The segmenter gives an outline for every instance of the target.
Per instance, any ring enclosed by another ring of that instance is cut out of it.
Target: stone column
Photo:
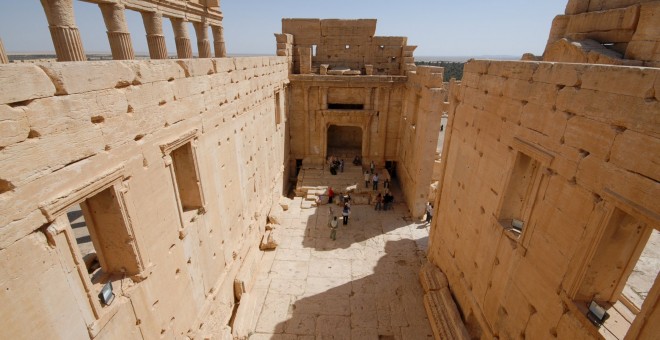
[[[5,64],[9,63],[8,58],[3,45],[2,39],[0,39],[0,64]]]
[[[149,51],[151,59],[167,59],[168,57],[162,25],[162,15],[158,12],[141,12],[145,28]]]
[[[126,22],[123,5],[115,4],[99,4],[107,30],[112,55],[114,60],[131,60],[135,58],[129,31]]]
[[[204,22],[195,22],[193,25],[196,33],[199,58],[211,58],[211,54],[210,43],[208,35],[208,24]]]
[[[175,39],[176,44],[177,56],[180,59],[187,59],[192,58],[192,50],[190,40],[188,34],[186,23],[183,19],[177,18],[171,18],[170,20],[173,28]]]
[[[215,57],[219,58],[222,57],[226,57],[226,51],[224,38],[223,27],[219,26],[212,26],[212,32],[214,41],[214,45]]]
[[[83,48],[79,32],[75,22],[73,7],[73,0],[40,0],[45,11],[57,57],[57,61],[85,61],[86,57]]]

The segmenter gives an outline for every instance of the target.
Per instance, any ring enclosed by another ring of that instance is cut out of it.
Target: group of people
[[[387,190],[384,195],[380,193],[376,196],[375,201],[375,210],[387,210],[391,209],[391,206],[394,200],[394,196]]]
[[[344,170],[344,160],[333,156],[329,156],[328,160],[330,171],[332,175],[336,175],[338,171],[339,172],[343,172]]]
[[[365,184],[365,188],[369,188],[370,183],[372,186],[372,190],[378,190],[378,184],[380,180],[380,177],[378,173],[370,173],[369,171],[365,171],[364,176]],[[383,188],[385,189],[389,189],[390,185],[390,183],[389,178],[386,178],[383,184]]]
[[[338,220],[338,216],[334,215],[331,207],[330,210],[330,216],[332,217],[329,222],[329,226],[331,230],[330,238],[333,240],[336,240],[336,235],[339,224]],[[349,216],[351,212],[350,203],[350,194],[347,199],[343,204],[342,212],[341,213],[342,217],[343,225],[347,225]]]

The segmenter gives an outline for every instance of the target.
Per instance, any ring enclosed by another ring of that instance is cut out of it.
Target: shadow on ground
[[[422,259],[419,255],[418,243],[411,239],[385,241],[382,247],[367,247],[375,252],[354,253],[351,258],[342,258],[342,253],[336,253],[340,258],[319,259],[310,261],[306,280],[300,280],[297,284],[277,285],[277,276],[273,276],[255,332],[249,339],[432,339],[433,335],[423,305],[423,291],[418,280],[418,274]]]
[[[407,205],[403,202],[401,192],[395,181],[390,188],[395,198],[392,208],[386,211],[376,210],[374,205],[362,205],[352,204],[348,225],[342,225],[342,206],[338,204],[326,204],[312,209],[305,223],[306,227],[302,241],[302,245],[307,248],[312,248],[318,251],[326,251],[340,248],[346,249],[357,243],[368,241],[377,236],[385,234],[400,235],[409,235],[409,230],[401,230],[400,234],[397,230],[413,223]],[[330,239],[331,230],[328,226],[332,216],[337,216],[339,221],[336,242]]]

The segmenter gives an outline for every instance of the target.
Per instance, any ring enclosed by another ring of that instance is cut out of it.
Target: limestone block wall
[[[291,159],[307,159],[312,164],[322,164],[326,156],[328,139],[328,129],[331,125],[357,127],[362,130],[361,153],[366,165],[371,159],[380,167],[384,166],[386,160],[396,160],[399,137],[398,131],[403,99],[405,92],[406,77],[372,76],[337,76],[297,75],[290,75],[289,119]],[[328,104],[354,104],[362,106],[354,109],[333,109]]]
[[[657,160],[660,148],[659,69],[597,65],[530,62],[472,61],[466,64],[463,81],[450,97],[449,124],[443,150],[442,182],[430,235],[429,259],[446,272],[453,294],[472,333],[488,338],[550,338],[571,339],[598,338],[597,329],[586,320],[584,305],[591,300],[615,302],[640,250],[651,231],[660,225],[660,190]],[[660,279],[655,282],[625,338],[651,339],[658,334],[658,301],[660,294]],[[511,230],[511,217],[524,223],[520,236]]]
[[[285,148],[287,59],[283,57],[19,64],[0,65],[0,167],[0,317],[3,321],[0,338],[132,339],[139,338],[182,338],[196,333],[209,313],[229,319],[234,302],[233,280],[249,248],[257,246],[270,206],[281,196],[288,153]],[[101,275],[90,279],[66,213],[69,208],[79,203],[90,208],[83,210],[92,238],[100,242]],[[102,306],[97,296],[102,285],[111,281],[116,297],[110,306]]]
[[[660,15],[660,1],[654,0],[570,0],[567,5],[565,15],[559,15],[554,19],[543,60],[548,61],[619,64],[629,64],[656,67],[660,66],[660,33],[657,22]],[[632,63],[626,60],[638,61],[638,63]]]
[[[303,65],[303,69],[310,67],[316,70],[323,64],[329,64],[331,69],[338,66],[348,67],[354,70],[365,70],[362,74],[366,74],[365,65],[373,65],[373,74],[382,75],[403,75],[408,70],[414,70],[414,62],[413,53],[416,46],[407,46],[407,37],[391,37],[375,36],[376,26],[376,19],[358,19],[354,20],[332,19],[282,19],[282,33],[291,34],[294,39],[293,53],[294,69],[298,73],[310,73],[301,71],[301,58],[306,58],[306,53],[311,53],[311,65]],[[301,57],[301,48],[304,52]]]
[[[425,206],[432,177],[442,115],[442,105],[447,95],[443,85],[443,67],[418,66],[416,72],[409,72],[407,87],[399,129],[397,175],[401,184],[405,198],[412,216],[421,217],[425,212]]]

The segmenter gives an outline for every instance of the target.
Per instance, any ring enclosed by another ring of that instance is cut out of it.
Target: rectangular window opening
[[[276,92],[275,93],[275,121],[276,125],[279,125],[281,122],[281,105],[280,92],[278,91]]]
[[[498,218],[501,225],[507,230],[511,232],[517,237],[521,235],[528,218],[531,205],[531,200],[534,192],[535,180],[540,168],[540,162],[521,152],[517,152],[513,169],[504,195],[503,202]]]
[[[356,104],[336,103],[328,103],[328,109],[333,110],[364,110],[364,104]]]
[[[656,248],[660,241],[660,231],[648,226],[643,222],[619,208],[615,208],[606,224],[605,229],[599,242],[596,246],[596,250],[587,267],[574,300],[578,308],[587,314],[587,306],[593,301],[606,310],[608,315],[598,332],[604,336],[613,336],[620,339],[624,338],[641,309],[645,299],[653,286],[660,271],[660,254]]]
[[[195,163],[196,163],[191,142],[189,142],[173,150],[171,154],[174,174],[181,207],[183,212],[196,211],[203,207],[203,203],[201,194],[200,183]]]
[[[129,232],[118,196],[115,188],[111,186],[71,207],[67,210],[67,217],[85,266],[89,275],[90,281],[95,285],[104,283],[109,280],[127,275],[137,275],[140,271],[140,266],[133,244],[133,239]]]
[[[312,46],[312,57],[315,59],[317,55],[317,46],[318,45],[314,44]]]
[[[87,222],[86,221],[81,206],[78,203],[67,210],[67,217],[74,236],[75,237],[77,246],[92,281],[95,274],[99,274],[101,268],[96,249],[93,244]]]

